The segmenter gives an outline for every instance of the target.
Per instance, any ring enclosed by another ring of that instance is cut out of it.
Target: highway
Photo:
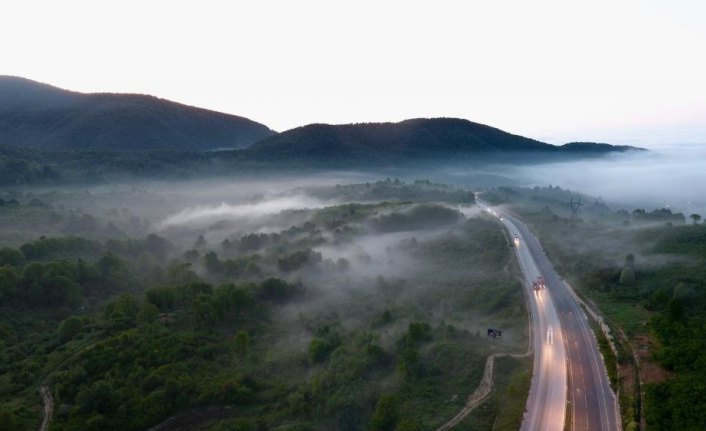
[[[502,217],[502,222],[513,237],[517,235],[515,242],[515,250],[524,278],[523,286],[527,291],[533,329],[534,361],[532,382],[525,415],[521,429],[529,431],[560,431],[564,430],[567,394],[566,352],[562,338],[562,325],[549,289],[534,290],[532,285],[542,274],[536,264],[529,248],[525,246],[526,239],[515,223],[507,217]]]
[[[621,429],[616,398],[610,387],[605,367],[598,349],[596,340],[583,311],[569,289],[553,268],[541,245],[525,224],[509,213],[496,209],[488,209],[500,219],[513,238],[516,234],[515,250],[525,281],[525,286],[530,297],[530,310],[533,322],[534,342],[534,365],[533,378],[522,427],[523,430],[563,430],[567,406],[572,431],[617,431]],[[535,293],[531,283],[540,276],[544,277],[546,288]]]

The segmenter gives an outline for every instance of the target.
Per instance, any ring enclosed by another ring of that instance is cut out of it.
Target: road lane
[[[567,383],[565,346],[562,337],[562,324],[550,291],[546,289],[535,291],[532,285],[542,274],[535,262],[529,248],[524,245],[526,240],[523,234],[511,220],[503,217],[502,222],[513,237],[517,235],[515,242],[515,250],[523,275],[525,292],[529,297],[530,310],[534,335],[534,361],[532,382],[525,415],[521,429],[531,431],[563,431],[565,420]]]
[[[568,391],[572,429],[579,431],[617,431],[621,429],[616,398],[610,386],[604,364],[585,314],[563,281],[556,272],[544,252],[539,242],[524,224],[507,212],[497,212],[503,217],[503,222],[513,235],[517,234],[520,238],[521,245],[516,247],[519,255],[524,250],[530,255],[537,271],[545,278],[548,292],[553,300],[553,304],[561,322],[568,372]]]

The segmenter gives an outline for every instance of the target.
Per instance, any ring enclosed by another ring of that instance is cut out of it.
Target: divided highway
[[[535,431],[564,430],[566,414],[570,415],[571,430],[580,431],[619,431],[621,427],[616,398],[610,386],[605,367],[598,349],[596,340],[583,311],[569,289],[553,268],[537,239],[521,221],[504,211],[492,208],[491,212],[498,216],[512,237],[517,236],[515,251],[525,280],[525,287],[528,291],[534,338],[534,367],[532,383],[521,430]],[[535,292],[531,283],[544,276],[546,288]]]
[[[501,220],[513,237],[517,235],[515,250],[524,278],[523,285],[529,298],[529,305],[533,327],[534,362],[532,382],[525,415],[521,429],[529,431],[560,431],[564,430],[567,392],[566,354],[562,337],[562,325],[549,289],[534,290],[531,284],[543,275],[535,263],[529,248],[525,246],[526,240],[513,221],[503,216]]]

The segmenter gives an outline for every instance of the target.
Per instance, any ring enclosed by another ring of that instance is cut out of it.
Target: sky
[[[598,141],[656,147],[678,143],[706,143],[706,2],[696,0],[488,1],[306,1],[132,1],[22,1],[3,1],[0,19],[0,74],[21,76],[75,91],[145,93],[191,105],[247,117],[280,131],[314,122],[337,123],[396,121],[408,118],[450,116],[464,118],[555,144],[571,141]]]

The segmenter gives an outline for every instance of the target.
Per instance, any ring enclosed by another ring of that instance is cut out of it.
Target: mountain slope
[[[188,106],[151,96],[132,94],[87,94],[68,91],[18,77],[0,76],[0,145],[47,150],[109,150],[113,151],[158,150],[209,150],[223,148],[244,148],[275,133],[263,125],[245,118]]]
[[[632,148],[590,143],[570,144],[560,147],[505,132],[499,129],[465,120],[453,118],[435,118],[431,119],[411,119],[396,123],[375,123],[339,125],[313,124],[286,131],[264,139],[243,152],[246,158],[255,159],[310,161],[355,160],[388,160],[434,158],[441,159],[460,157],[499,157],[506,154],[529,153],[537,155],[576,155],[628,150]]]
[[[592,152],[596,153],[619,152],[638,150],[639,151],[644,151],[643,148],[621,145],[613,145],[605,143],[583,142],[572,142],[564,144],[559,148],[563,151],[570,152]]]

